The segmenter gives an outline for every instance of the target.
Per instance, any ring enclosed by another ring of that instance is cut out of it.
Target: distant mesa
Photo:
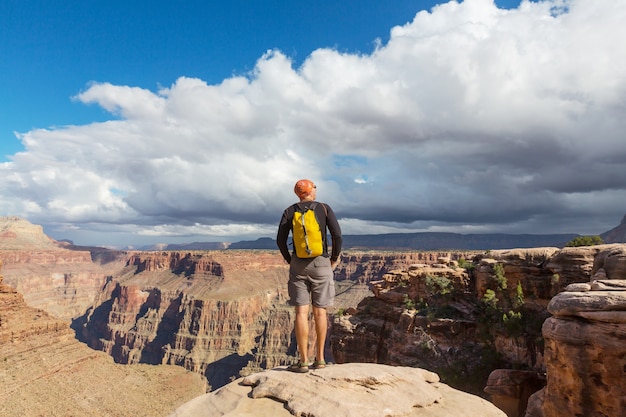
[[[508,248],[557,247],[562,247],[580,234],[556,234],[544,235],[522,234],[469,234],[426,232],[424,233],[401,233],[357,235],[343,235],[343,247],[347,250],[423,250],[488,250]],[[245,249],[268,250],[277,249],[275,239],[265,237],[252,241],[242,241],[229,244],[220,249]],[[216,249],[216,243],[208,243],[196,242],[188,245],[167,245],[166,250],[211,250]],[[143,250],[150,250],[144,246]]]
[[[608,231],[601,234],[600,236],[605,243],[626,243],[626,214],[620,224],[616,227]]]
[[[57,242],[44,234],[42,226],[34,225],[26,220],[16,216],[0,216],[0,249],[5,250],[18,250],[36,247],[42,249],[58,249]]]

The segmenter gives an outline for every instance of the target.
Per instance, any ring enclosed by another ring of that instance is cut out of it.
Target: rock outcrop
[[[356,284],[367,284],[372,281],[381,280],[384,275],[392,271],[406,270],[412,265],[430,265],[439,263],[443,259],[450,261],[457,261],[460,259],[469,259],[482,252],[472,251],[440,251],[418,252],[379,252],[349,251],[342,254],[341,261],[335,272],[335,280],[340,282],[344,280],[350,281]]]
[[[115,364],[109,356],[102,352],[94,351],[78,341],[67,323],[48,314],[42,310],[28,307],[19,293],[4,282],[0,274],[0,396],[0,415],[28,417],[49,416],[72,416],[77,415],[94,417],[123,416],[140,416],[151,417],[168,415],[179,405],[205,392],[205,381],[198,375],[173,366],[158,366],[140,365],[129,367]]]
[[[295,374],[280,368],[254,374],[233,382],[216,391],[197,398],[179,407],[170,417],[211,417],[228,415],[265,417],[296,416],[389,417],[456,417],[461,415],[467,417],[506,417],[504,413],[490,403],[476,396],[455,390],[440,382],[436,374],[421,369],[358,363],[331,366],[304,374]]]
[[[546,320],[543,326],[543,336],[545,340],[545,360],[547,379],[546,387],[531,398],[527,417],[588,416],[626,416],[626,245],[603,247],[595,258],[590,282],[570,285],[550,301],[548,309],[553,316]]]

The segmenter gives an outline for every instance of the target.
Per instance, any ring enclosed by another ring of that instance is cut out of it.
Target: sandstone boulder
[[[198,397],[178,408],[170,417],[253,416],[257,417],[304,416],[324,417],[329,416],[356,417],[401,416],[405,417],[416,416],[442,417],[449,416],[503,417],[507,414],[482,398],[453,389],[439,381],[438,375],[423,369],[359,363],[330,366],[304,374],[295,374],[287,371],[282,367],[254,374],[231,383],[214,392]]]
[[[548,306],[548,311],[555,316],[580,316],[580,312],[607,311],[626,311],[626,290],[622,291],[599,291],[577,292],[564,292],[559,294],[552,299]]]

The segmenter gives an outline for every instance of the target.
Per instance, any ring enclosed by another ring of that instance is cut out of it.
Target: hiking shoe
[[[300,360],[296,363],[288,366],[286,370],[297,373],[306,373],[310,370],[308,364],[302,363]]]
[[[321,361],[317,361],[317,359],[311,366],[311,368],[316,369],[321,369],[326,367],[326,362],[322,360]]]

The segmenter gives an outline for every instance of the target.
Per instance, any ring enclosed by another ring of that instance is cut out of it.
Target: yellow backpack
[[[293,236],[293,243],[297,258],[313,258],[322,255],[324,251],[324,242],[322,230],[315,214],[315,208],[318,203],[312,203],[309,207],[301,208],[296,204],[292,222]],[[327,208],[322,204],[325,212]]]

